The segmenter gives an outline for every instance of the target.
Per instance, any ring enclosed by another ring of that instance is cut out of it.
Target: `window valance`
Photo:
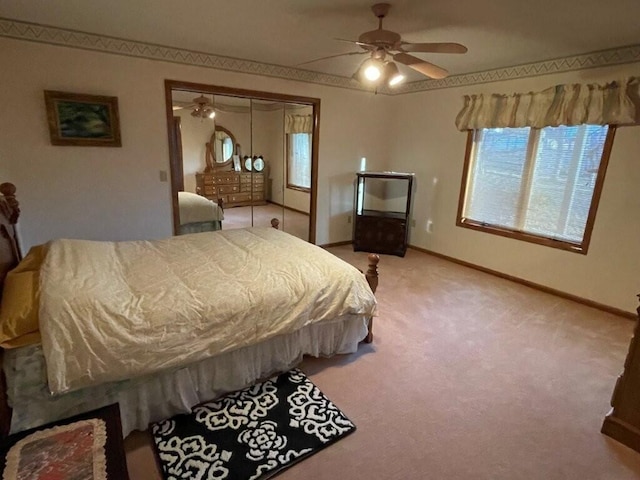
[[[464,95],[464,105],[456,119],[456,126],[461,131],[485,128],[530,127],[541,128],[550,126],[590,124],[599,125],[612,125],[635,124],[640,114],[640,77],[631,77],[626,79],[605,84],[576,84],[558,85],[542,91],[507,95],[497,94]]]
[[[285,117],[285,133],[289,134],[300,133],[313,133],[313,123],[311,115],[300,115],[286,114]]]

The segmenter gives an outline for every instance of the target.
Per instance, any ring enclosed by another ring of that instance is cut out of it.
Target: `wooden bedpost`
[[[4,282],[5,277],[8,271],[16,266],[22,258],[17,233],[15,226],[17,224],[20,213],[19,204],[15,196],[16,188],[12,183],[5,182],[0,185],[0,235],[4,240],[0,246],[0,293]]]
[[[365,277],[373,293],[375,294],[378,284],[378,273],[377,266],[380,259],[379,255],[375,254],[369,254],[368,257],[369,264]],[[368,323],[368,333],[364,340],[365,343],[371,343],[373,339],[372,327],[373,325],[373,318],[371,317]]]
[[[279,229],[279,225],[280,221],[278,218],[272,218],[270,224],[271,222],[271,226],[275,229]]]

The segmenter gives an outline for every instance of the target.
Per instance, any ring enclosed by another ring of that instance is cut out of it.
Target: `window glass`
[[[466,163],[466,183],[458,224],[517,233],[565,242],[573,248],[583,249],[583,243],[589,232],[590,213],[595,207],[594,200],[604,178],[599,173],[602,167],[609,127],[596,125],[548,127],[542,129],[524,128],[502,128],[477,130],[473,134],[473,145]]]
[[[487,129],[478,133],[476,144],[477,153],[474,165],[473,180],[468,205],[467,216],[478,221],[495,225],[508,226],[514,226],[516,221],[517,207],[519,199],[526,156],[529,132],[529,128],[508,129],[508,133],[503,129]]]
[[[288,134],[288,159],[287,186],[290,187],[305,189],[310,189],[311,185],[311,134],[305,133],[296,133],[292,134]]]
[[[546,235],[579,243],[583,237],[594,191],[596,178],[606,136],[606,126],[581,126],[546,128],[541,130],[535,162],[535,167],[526,215],[525,231]]]

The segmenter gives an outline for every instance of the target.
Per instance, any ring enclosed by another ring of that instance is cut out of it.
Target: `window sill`
[[[582,243],[572,243],[568,241],[550,238],[536,235],[519,231],[512,230],[502,227],[482,223],[463,218],[457,220],[456,225],[460,227],[467,228],[482,232],[501,236],[513,239],[541,245],[581,254],[586,255],[588,250],[589,239],[585,237]]]
[[[302,187],[294,185],[287,184],[286,188],[290,190],[294,190],[299,191],[306,193],[310,193],[310,188]]]

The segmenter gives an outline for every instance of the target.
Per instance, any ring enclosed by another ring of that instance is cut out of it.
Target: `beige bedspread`
[[[183,225],[196,222],[221,221],[225,218],[222,210],[217,203],[202,196],[194,193],[181,191],[178,194],[180,225]]]
[[[251,228],[186,235],[158,241],[100,242],[77,240],[52,241],[41,272],[40,322],[50,391],[58,393],[178,367],[278,335],[292,332],[312,323],[373,315],[375,299],[364,277],[357,269],[318,247],[272,228]]]

